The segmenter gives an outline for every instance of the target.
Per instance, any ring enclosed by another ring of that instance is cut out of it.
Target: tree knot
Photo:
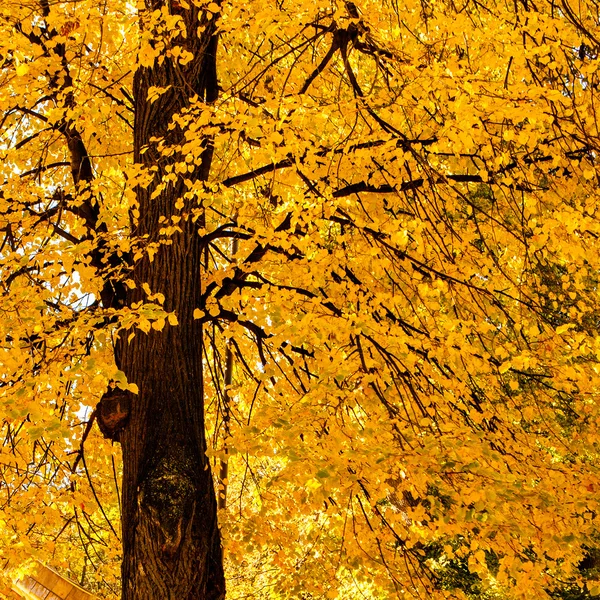
[[[111,389],[104,394],[96,406],[96,416],[99,428],[105,438],[111,439],[113,441],[119,441],[120,433],[125,427],[128,421],[130,413],[130,395],[125,391],[118,389]]]

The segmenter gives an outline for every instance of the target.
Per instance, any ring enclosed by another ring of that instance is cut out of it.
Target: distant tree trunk
[[[153,260],[146,256],[135,263],[133,276],[138,288],[131,292],[128,302],[132,303],[146,298],[140,287],[146,282],[154,293],[164,293],[166,311],[175,311],[179,324],[145,334],[138,331],[129,343],[123,333],[116,348],[116,363],[139,388],[139,394],[130,396],[129,419],[119,438],[123,452],[123,600],[217,600],[225,597],[225,588],[216,501],[210,465],[206,455],[202,361],[202,328],[192,313],[200,303],[203,247],[197,224],[184,218],[179,224],[183,232],[171,236],[169,245],[161,245]],[[150,68],[140,68],[134,80],[135,126],[134,160],[147,167],[155,166],[159,169],[153,184],[137,190],[139,218],[132,221],[133,237],[147,236],[145,243],[159,242],[159,217],[182,213],[174,204],[186,191],[180,179],[156,197],[151,198],[168,162],[158,151],[151,138],[160,137],[175,145],[182,137],[180,130],[167,130],[171,117],[185,107],[194,94],[209,104],[217,98],[216,57],[217,39],[213,22],[193,6],[188,10],[176,9],[184,20],[189,35],[176,41],[195,56],[185,67],[175,64],[168,58]],[[187,178],[206,181],[210,170],[212,153],[211,141],[207,139],[201,163]],[[146,100],[150,86],[172,87],[152,104]],[[149,10],[160,8],[159,4],[147,0]],[[199,24],[205,24],[204,34],[195,35]]]

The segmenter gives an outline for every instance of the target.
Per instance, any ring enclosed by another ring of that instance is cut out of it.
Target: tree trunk
[[[146,282],[154,293],[164,293],[166,311],[175,311],[179,324],[146,334],[139,331],[129,343],[124,332],[116,347],[117,365],[139,389],[139,394],[130,396],[129,420],[120,435],[123,453],[123,600],[217,600],[225,597],[225,588],[216,501],[210,465],[205,453],[204,411],[201,324],[193,319],[193,311],[200,304],[203,247],[196,223],[184,218],[179,224],[183,232],[170,237],[170,244],[162,244],[153,259],[146,256],[134,265],[134,279],[138,287],[127,298],[130,304],[146,298],[140,287]],[[194,54],[194,59],[183,67],[168,58],[150,68],[140,68],[134,80],[135,128],[134,160],[147,167],[155,166],[159,168],[153,183],[147,188],[138,188],[139,218],[132,222],[133,237],[146,236],[144,243],[159,242],[159,217],[181,214],[174,204],[186,191],[180,179],[156,197],[151,197],[170,159],[162,158],[151,138],[160,137],[176,145],[182,138],[180,130],[167,130],[172,116],[188,105],[188,99],[195,94],[209,104],[217,95],[214,21],[193,6],[188,10],[176,9],[185,21],[188,37],[175,42]],[[210,169],[213,148],[207,139],[201,163],[187,178],[206,180]],[[152,104],[147,101],[150,86],[172,87]],[[198,25],[205,25],[204,33],[196,35]],[[155,3],[149,9],[161,7]]]

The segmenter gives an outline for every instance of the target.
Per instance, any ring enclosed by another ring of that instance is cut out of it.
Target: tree
[[[229,576],[254,597],[383,597],[481,593],[493,597],[546,597],[565,584],[599,590],[577,570],[597,534],[598,352],[597,85],[598,21],[593,3],[412,2],[390,2],[149,0],[137,6],[118,0],[8,2],[1,22],[1,183],[2,371],[5,511],[10,518],[36,504],[65,520],[8,526],[1,548],[10,557],[24,538],[29,552],[49,553],[48,530],[57,540],[84,494],[81,478],[102,482],[110,440],[122,447],[122,599],[216,599],[226,595],[220,532],[226,540]],[[78,427],[80,403],[91,406],[106,442],[88,427]],[[471,574],[468,586],[446,584],[453,569]],[[105,539],[92,516],[88,539]],[[219,506],[215,496],[212,472],[218,472]]]

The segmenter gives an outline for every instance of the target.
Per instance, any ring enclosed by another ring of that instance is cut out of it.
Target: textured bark
[[[139,288],[131,292],[127,302],[142,300],[141,283],[148,283],[152,291],[164,294],[166,311],[176,311],[179,326],[165,326],[162,332],[139,333],[129,342],[120,338],[116,351],[117,364],[139,388],[139,394],[131,397],[128,420],[119,437],[123,452],[123,600],[217,600],[224,597],[225,591],[216,502],[210,466],[205,454],[204,408],[202,366],[202,331],[192,312],[200,303],[202,268],[202,239],[192,221],[181,221],[183,232],[172,237],[170,245],[162,245],[152,261],[145,257],[134,265],[134,276]],[[186,23],[189,34],[183,45],[196,57],[183,68],[168,61],[137,71],[134,84],[135,106],[135,161],[148,166],[157,165],[160,169],[154,184],[137,191],[140,217],[133,230],[134,236],[145,236],[148,243],[158,241],[159,217],[176,214],[175,202],[186,190],[177,182],[155,198],[150,198],[166,163],[158,154],[150,138],[162,136],[176,144],[182,132],[167,129],[171,117],[187,105],[189,96],[196,94],[207,102],[215,101],[217,93],[215,55],[217,41],[212,24],[193,7],[185,11],[178,10]],[[202,163],[190,177],[206,180],[210,169],[212,148],[208,139]],[[153,104],[146,102],[149,86],[172,87]],[[202,36],[194,35],[200,20],[206,22]]]

